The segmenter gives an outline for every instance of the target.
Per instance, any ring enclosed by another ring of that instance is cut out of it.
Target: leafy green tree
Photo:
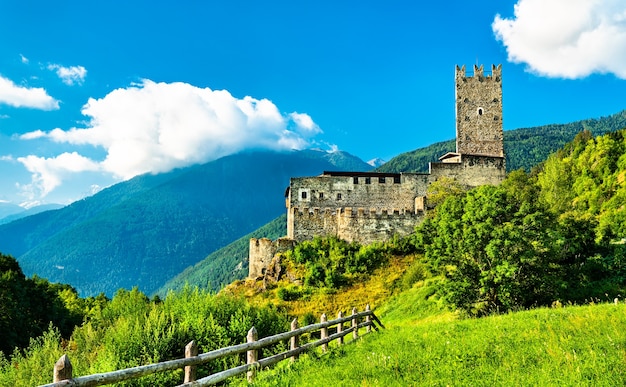
[[[485,186],[470,191],[463,197],[451,196],[444,201],[433,218],[426,220],[420,230],[427,260],[433,272],[442,274],[446,279],[441,289],[442,296],[453,305],[472,314],[478,315],[551,302],[558,294],[558,272],[554,270],[556,258],[551,248],[551,236],[554,231],[554,224],[549,214],[540,207],[536,201],[528,200],[536,189],[526,175],[521,171],[514,174],[509,181],[499,187]]]

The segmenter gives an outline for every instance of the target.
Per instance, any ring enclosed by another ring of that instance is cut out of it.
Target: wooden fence
[[[292,322],[290,331],[260,339],[258,339],[256,330],[253,326],[248,333],[246,343],[227,347],[200,354],[194,341],[190,342],[185,348],[185,358],[178,359],[105,373],[72,378],[72,366],[67,355],[63,355],[54,366],[53,377],[53,382],[40,387],[84,386],[95,386],[111,384],[127,380],[139,378],[159,372],[169,371],[184,368],[184,382],[177,387],[204,386],[212,385],[237,375],[247,373],[248,381],[253,382],[257,370],[273,365],[288,358],[295,362],[298,355],[315,347],[322,346],[323,353],[327,351],[328,343],[335,340],[342,346],[344,336],[352,333],[354,341],[359,337],[359,329],[365,328],[368,334],[372,328],[379,330],[374,321],[384,329],[383,325],[367,304],[365,311],[358,313],[354,307],[350,316],[344,316],[340,311],[336,320],[327,321],[325,313],[321,317],[320,322],[300,328],[296,318]],[[247,363],[242,365],[213,374],[196,381],[196,369],[197,365],[227,356],[239,354],[247,351]],[[290,339],[290,350],[258,360],[258,350],[268,346]],[[299,346],[299,338],[302,334],[320,331],[320,339]],[[336,325],[336,333],[329,335],[329,328]],[[343,325],[347,322],[352,322],[348,328]]]

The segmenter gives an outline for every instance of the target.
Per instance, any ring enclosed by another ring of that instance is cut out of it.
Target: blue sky
[[[626,109],[626,3],[622,0],[509,0],[474,3],[463,1],[432,2],[400,1],[177,1],[4,1],[0,3],[0,200],[28,207],[40,203],[68,203],[140,173],[156,173],[203,162],[246,149],[341,149],[367,160],[377,157],[386,158],[454,137],[454,65],[503,64],[504,130],[606,116]]]

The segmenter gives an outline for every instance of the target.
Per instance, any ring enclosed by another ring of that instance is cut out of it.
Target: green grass
[[[418,286],[397,296],[377,311],[387,329],[363,337],[340,348],[334,347],[330,354],[310,353],[294,364],[282,363],[278,368],[260,373],[254,386],[532,386],[618,386],[626,383],[626,305],[602,304],[556,308],[544,308],[476,319],[460,319],[457,314],[447,311],[425,286]]]

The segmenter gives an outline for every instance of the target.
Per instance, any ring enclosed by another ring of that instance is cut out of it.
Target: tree
[[[433,218],[426,221],[418,231],[424,235],[423,243],[426,257],[432,271],[445,277],[444,284],[440,290],[443,297],[454,306],[475,315],[548,303],[558,295],[559,279],[555,264],[555,256],[550,243],[554,230],[553,218],[533,199],[537,189],[524,172],[515,172],[502,186],[484,186],[470,191],[464,196],[451,196],[444,201]]]

